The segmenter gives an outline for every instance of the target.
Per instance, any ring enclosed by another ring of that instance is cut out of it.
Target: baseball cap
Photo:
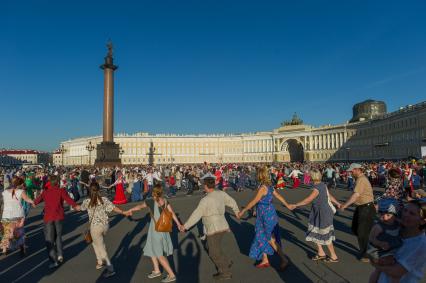
[[[210,179],[216,179],[216,178],[212,173],[208,172],[208,173],[202,176],[201,179],[201,180]]]
[[[398,204],[396,200],[394,199],[380,199],[378,203],[378,209],[379,213],[388,213],[392,214],[397,215],[398,209]]]
[[[363,168],[361,164],[356,163],[352,163],[348,169],[346,170],[349,171],[353,171],[353,169],[361,169]]]

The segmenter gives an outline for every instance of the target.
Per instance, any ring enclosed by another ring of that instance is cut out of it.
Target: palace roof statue
[[[297,115],[297,113],[294,113],[291,120],[290,121],[286,120],[288,121],[283,121],[281,124],[281,126],[288,126],[299,125],[303,125],[303,120],[300,119]]]

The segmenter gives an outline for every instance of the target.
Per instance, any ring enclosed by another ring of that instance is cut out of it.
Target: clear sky
[[[251,132],[276,128],[296,111],[307,124],[317,125],[343,123],[351,118],[353,104],[370,98],[386,101],[389,110],[426,100],[426,1],[362,1],[358,0],[314,1],[252,1],[248,0],[146,1],[28,1],[2,0],[0,6],[0,122],[0,147],[31,148],[50,150],[58,147],[60,141],[71,138],[101,134],[102,126],[103,73],[99,67],[106,53],[105,44],[110,37],[113,41],[115,61],[118,66],[115,83],[115,132],[188,133],[228,133]]]

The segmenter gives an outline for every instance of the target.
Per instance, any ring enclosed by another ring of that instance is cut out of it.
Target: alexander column
[[[120,149],[118,144],[115,143],[113,135],[114,133],[114,71],[119,67],[113,64],[113,53],[112,55],[113,48],[111,40],[107,45],[108,51],[104,64],[99,67],[104,70],[104,101],[103,124],[103,141],[97,145],[97,157],[95,161],[95,165],[102,166],[112,166],[121,164],[121,161],[119,157],[119,153]]]

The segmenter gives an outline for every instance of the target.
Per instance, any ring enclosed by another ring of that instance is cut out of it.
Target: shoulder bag
[[[87,244],[91,244],[93,240],[91,234],[90,229],[92,221],[95,216],[95,211],[96,213],[97,206],[96,205],[95,210],[94,209],[93,215],[89,222],[88,229],[87,228],[83,235],[84,239]]]
[[[146,202],[148,207],[149,207],[152,220],[154,221],[155,227],[155,231],[160,232],[172,232],[173,222],[173,217],[171,212],[167,209],[168,204],[167,200],[164,200],[164,205],[161,209],[160,216],[157,221],[155,220],[154,215],[154,201],[150,200]]]
[[[333,212],[333,214],[335,214],[337,210],[336,209],[334,205],[332,203],[329,195],[328,188],[326,188],[327,192],[327,198],[328,204]]]

